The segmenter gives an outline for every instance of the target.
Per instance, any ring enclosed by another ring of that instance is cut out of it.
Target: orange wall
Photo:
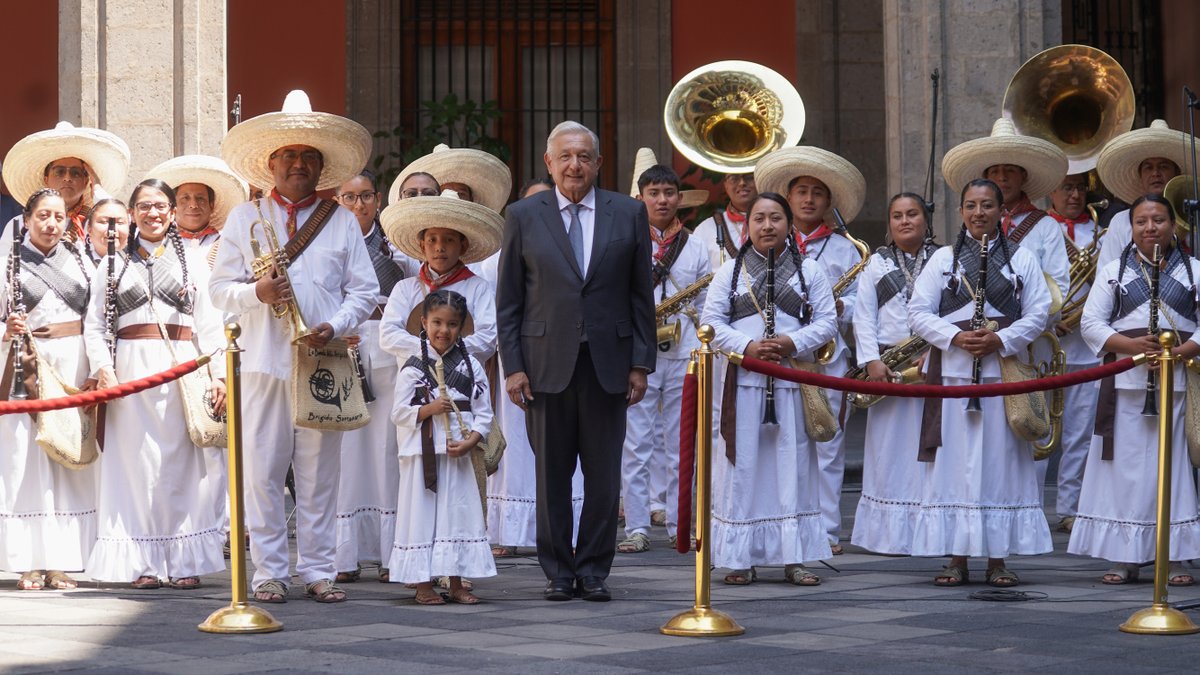
[[[12,145],[28,134],[53,127],[58,120],[58,18],[56,2],[2,2],[0,6],[0,45],[4,45],[5,63],[0,82],[0,156],[7,154]]]
[[[279,0],[267,1],[235,0],[228,3],[227,65],[228,71],[228,95],[231,108],[237,94],[243,94],[243,120],[267,112],[279,110],[288,91],[301,88],[309,94],[314,110],[344,114],[346,98],[346,67],[345,0]]]

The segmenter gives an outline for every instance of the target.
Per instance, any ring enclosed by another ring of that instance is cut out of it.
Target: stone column
[[[124,139],[130,146],[132,162],[126,186],[104,186],[117,197],[124,197],[152,166],[180,154],[219,154],[219,144],[228,125],[226,86],[226,3],[222,0],[59,0],[60,44],[60,117],[75,124],[108,129]]]
[[[663,124],[663,106],[673,85],[671,61],[671,2],[667,0],[615,0],[616,48],[615,61],[616,83],[616,157],[605,158],[605,163],[615,161],[616,183],[607,188],[624,193],[629,189],[636,152],[641,147],[652,147],[660,163],[671,165],[673,152]]]
[[[1026,60],[1047,47],[1062,43],[1061,3],[1056,0],[971,0],[966,2],[936,3],[925,0],[883,0],[883,26],[886,105],[887,173],[889,194],[903,190],[922,191],[928,166],[932,101],[929,76],[934,68],[940,69],[939,108],[935,134],[937,163],[934,172],[935,230],[943,243],[958,226],[957,195],[951,195],[940,174],[940,161],[946,150],[966,140],[989,134],[993,122],[1000,116],[1003,96],[1010,78]]]

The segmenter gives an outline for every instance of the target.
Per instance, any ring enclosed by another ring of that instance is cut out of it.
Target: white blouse
[[[416,366],[404,366],[398,373],[395,388],[395,397],[390,417],[397,428],[398,452],[400,456],[420,456],[422,452],[421,428],[423,422],[418,420],[419,409],[424,403],[424,376]],[[475,386],[470,402],[471,411],[460,412],[463,422],[470,431],[476,431],[486,439],[491,428],[493,417],[487,380],[483,368],[473,356],[466,361],[460,361],[457,371],[466,376],[468,367],[473,369]],[[453,440],[462,440],[463,436],[457,415],[450,413],[445,415],[437,414],[432,417],[432,438],[436,454],[447,454],[447,420],[449,420],[449,430]],[[457,390],[448,386],[448,392],[451,399],[460,403],[466,400]],[[418,392],[422,393],[419,403],[412,403]],[[433,394],[436,399],[437,393],[436,388]],[[434,378],[431,372],[428,379]]]

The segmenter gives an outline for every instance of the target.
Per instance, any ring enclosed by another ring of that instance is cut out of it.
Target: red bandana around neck
[[[802,256],[806,256],[806,249],[808,244],[830,237],[833,233],[832,229],[823,223],[809,235],[803,235],[798,228],[794,228],[797,236],[797,241],[799,252]]]
[[[682,222],[676,217],[672,224],[664,230],[660,232],[656,227],[650,226],[650,235],[652,240],[656,246],[653,256],[654,260],[660,260],[670,246],[678,236],[682,229]]]
[[[1002,210],[1003,215],[1002,222],[1003,232],[1007,235],[1015,217],[1035,210],[1037,209],[1032,203],[1024,192],[1022,192],[1020,200],[1010,208],[1006,208]]]
[[[1069,218],[1060,214],[1053,210],[1046,212],[1057,222],[1066,226],[1068,236],[1074,243],[1075,239],[1075,225],[1083,225],[1091,222],[1090,216],[1086,212],[1082,213],[1077,218]]]
[[[459,261],[455,268],[442,275],[437,275],[426,262],[421,265],[418,276],[421,282],[426,288],[428,292],[432,292],[472,277],[476,275],[466,266]]]
[[[725,216],[728,221],[739,226],[739,237],[740,235],[739,247],[745,244],[748,235],[747,216],[737,211],[730,204],[725,207]]]
[[[210,226],[206,226],[200,230],[193,232],[181,227],[178,228],[178,233],[182,238],[191,240],[194,239],[203,239],[204,237],[218,233],[218,231]]]
[[[314,193],[296,202],[289,202],[274,188],[271,189],[271,198],[278,204],[286,209],[287,215],[286,227],[289,239],[294,236],[297,228],[297,213],[302,210],[314,204],[318,199],[318,194]]]

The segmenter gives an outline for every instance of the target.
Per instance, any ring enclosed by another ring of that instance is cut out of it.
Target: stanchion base
[[[746,631],[730,616],[718,610],[710,608],[702,608],[695,607],[676,615],[660,628],[661,633],[669,635],[689,637],[721,637],[741,635]]]
[[[1119,626],[1120,630],[1127,633],[1142,634],[1170,635],[1191,634],[1200,632],[1200,627],[1193,623],[1185,613],[1166,605],[1156,605],[1147,608],[1138,610],[1124,623]]]
[[[200,631],[209,633],[230,634],[263,633],[274,632],[282,630],[283,624],[275,619],[269,612],[262,608],[244,603],[235,603],[215,611],[198,627]]]

